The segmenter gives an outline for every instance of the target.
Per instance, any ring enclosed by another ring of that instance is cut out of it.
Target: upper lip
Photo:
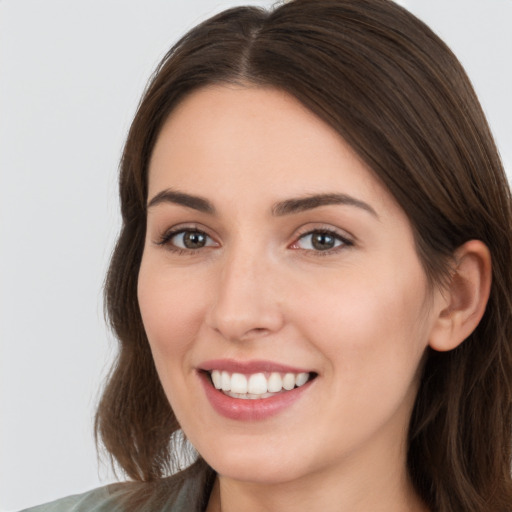
[[[313,370],[309,369],[299,368],[288,365],[266,360],[260,360],[240,361],[232,359],[216,359],[206,361],[197,366],[199,370],[201,370],[210,372],[214,370],[225,371],[231,373],[251,374],[258,373],[272,372],[287,373],[309,373]]]

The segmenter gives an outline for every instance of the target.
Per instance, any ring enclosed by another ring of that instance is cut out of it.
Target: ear
[[[490,252],[486,245],[478,240],[471,240],[459,247],[454,254],[454,267],[449,285],[436,292],[436,316],[429,340],[430,347],[438,351],[448,351],[454,349],[460,344],[474,331],[484,314],[490,292],[492,276],[492,266]]]

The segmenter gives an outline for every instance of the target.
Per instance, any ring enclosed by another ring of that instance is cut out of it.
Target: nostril
[[[266,328],[260,327],[256,327],[250,329],[242,335],[239,339],[243,341],[249,340],[253,338],[259,338],[265,336],[270,333],[270,330]]]

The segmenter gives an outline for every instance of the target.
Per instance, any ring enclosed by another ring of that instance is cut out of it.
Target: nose
[[[249,248],[248,250],[240,250],[234,251],[223,259],[220,270],[214,278],[215,283],[212,301],[206,316],[206,322],[208,326],[230,341],[245,341],[266,336],[280,330],[284,322],[278,287],[277,270],[268,257]]]

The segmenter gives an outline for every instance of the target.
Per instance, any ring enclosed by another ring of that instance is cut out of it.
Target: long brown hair
[[[451,256],[457,247],[471,239],[480,239],[490,248],[493,264],[493,284],[485,316],[471,336],[455,350],[444,353],[428,350],[409,430],[408,470],[415,489],[432,511],[502,512],[512,508],[511,464],[512,394],[512,209],[509,187],[487,122],[467,76],[453,53],[427,26],[390,0],[294,0],[269,11],[251,7],[232,8],[195,27],[169,51],[152,77],[129,132],[120,168],[120,193],[123,224],[107,276],[105,290],[106,309],[110,323],[120,342],[119,356],[108,381],[96,417],[96,431],[110,454],[131,479],[150,483],[179,468],[179,455],[169,440],[179,427],[159,382],[144,331],[137,300],[137,280],[145,236],[148,162],[159,131],[169,114],[188,93],[209,84],[226,82],[270,86],[289,92],[339,133],[370,167],[406,212],[414,231],[417,250],[432,285],[446,280]]]

